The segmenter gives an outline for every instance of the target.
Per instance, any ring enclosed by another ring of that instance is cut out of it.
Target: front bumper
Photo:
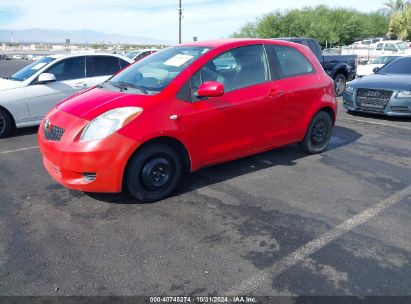
[[[374,114],[384,115],[396,117],[411,117],[411,100],[405,100],[397,99],[392,97],[388,103],[385,107],[383,111],[368,109],[367,110],[359,108],[356,103],[356,90],[352,93],[347,93],[346,91],[343,95],[343,105],[347,110],[355,112],[369,113]]]
[[[53,126],[57,126],[64,129],[64,133],[59,141],[47,140],[44,133],[44,119],[39,128],[38,137],[39,146],[43,156],[43,162],[46,169],[51,176],[58,182],[64,186],[71,189],[88,192],[108,192],[113,193],[122,191],[123,177],[125,168],[129,159],[139,145],[139,143],[122,135],[115,133],[102,140],[90,142],[80,142],[79,139],[82,131],[90,121],[83,119],[71,115],[54,108],[47,116]]]

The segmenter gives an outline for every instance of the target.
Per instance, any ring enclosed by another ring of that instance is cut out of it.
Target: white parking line
[[[12,150],[0,152],[0,156],[2,154],[8,154],[16,152],[24,151],[38,148],[40,146],[31,146],[33,147],[29,147],[18,149]]]
[[[403,199],[411,195],[411,185],[392,195],[374,206],[351,218],[298,249],[274,264],[271,268],[260,272],[237,285],[227,292],[228,295],[232,295],[247,294],[253,291],[267,281],[276,277],[301,262],[308,257],[355,228],[360,225],[363,224],[376,216],[386,209],[394,205]]]
[[[391,127],[404,129],[409,130],[411,130],[411,127],[407,127],[403,126],[390,124],[377,122],[364,120],[359,119],[355,119],[342,117],[338,117],[336,121],[341,120],[353,121],[357,122],[373,124],[378,125],[387,126]]]

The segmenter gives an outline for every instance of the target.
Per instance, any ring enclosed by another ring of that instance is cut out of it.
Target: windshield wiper
[[[21,80],[16,78],[12,76],[8,76],[4,77],[4,79],[17,81],[21,81]]]
[[[126,82],[115,82],[109,81],[109,83],[116,87],[120,88],[120,91],[127,91],[129,87],[130,88],[136,89],[140,91],[144,94],[148,94],[147,90],[144,88],[140,86],[137,86],[133,84]]]
[[[109,80],[107,80],[102,83],[96,85],[96,88],[104,88],[106,83],[109,83]]]

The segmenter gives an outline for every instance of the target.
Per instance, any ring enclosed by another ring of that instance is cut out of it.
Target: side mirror
[[[56,78],[54,74],[48,73],[43,73],[39,75],[38,79],[38,83],[47,83],[56,81]]]
[[[197,94],[198,97],[219,97],[224,95],[224,86],[222,83],[214,81],[207,81],[200,85]]]
[[[379,67],[375,67],[373,70],[374,73],[376,73],[381,69]]]

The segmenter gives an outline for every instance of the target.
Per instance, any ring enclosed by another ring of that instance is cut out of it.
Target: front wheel
[[[11,133],[13,125],[10,116],[7,112],[0,108],[0,138],[4,138],[8,136]]]
[[[338,97],[342,96],[345,91],[346,87],[347,79],[345,75],[343,74],[337,74],[334,80],[335,91],[335,95]]]
[[[302,142],[299,143],[300,148],[306,152],[310,154],[315,154],[323,152],[326,148],[331,138],[331,136],[333,125],[332,119],[329,114],[323,111],[319,111],[313,118],[308,128],[305,136]]]
[[[131,160],[126,173],[126,184],[129,191],[133,197],[143,202],[152,202],[162,200],[171,194],[175,189],[178,184],[181,177],[182,168],[180,159],[178,155],[172,148],[167,145],[159,143],[155,143],[142,148]]]

